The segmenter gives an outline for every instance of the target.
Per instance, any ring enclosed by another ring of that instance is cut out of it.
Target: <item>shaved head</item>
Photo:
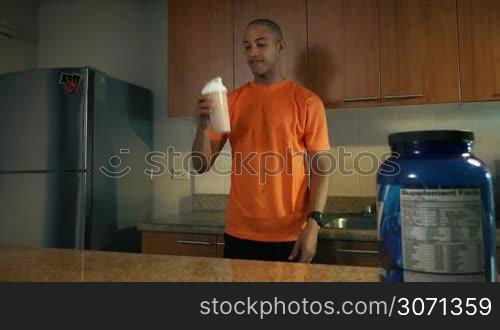
[[[259,19],[256,19],[250,22],[247,26],[247,28],[251,26],[258,25],[267,27],[272,33],[274,37],[276,42],[283,40],[283,35],[282,31],[280,27],[277,23],[272,20],[263,18]]]

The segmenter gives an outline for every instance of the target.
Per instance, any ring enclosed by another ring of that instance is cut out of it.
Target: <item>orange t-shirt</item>
[[[225,232],[238,238],[258,241],[279,242],[296,240],[304,225],[306,218],[308,195],[308,184],[307,165],[304,158],[304,152],[330,150],[325,110],[319,97],[309,90],[289,80],[271,85],[260,85],[250,82],[231,92],[228,96],[231,130],[230,134],[223,136],[218,135],[212,129],[211,140],[229,140],[232,149],[231,184],[228,207],[225,217],[226,221]]]

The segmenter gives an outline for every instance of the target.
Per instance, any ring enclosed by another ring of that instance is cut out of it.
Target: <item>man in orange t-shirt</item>
[[[243,44],[248,64],[254,75],[254,80],[229,93],[228,98],[231,132],[224,136],[217,135],[210,124],[209,116],[214,106],[208,98],[202,97],[198,100],[197,114],[199,118],[197,132],[193,145],[193,165],[200,174],[209,170],[227,140],[231,143],[232,152],[231,185],[226,216],[224,256],[228,258],[253,259],[283,261],[299,258],[300,262],[310,263],[315,254],[319,229],[324,223],[322,212],[326,202],[328,187],[328,159],[324,153],[330,149],[324,105],[316,94],[298,84],[283,77],[280,71],[280,61],[285,45],[280,27],[273,20],[259,19],[251,22],[247,27]]]

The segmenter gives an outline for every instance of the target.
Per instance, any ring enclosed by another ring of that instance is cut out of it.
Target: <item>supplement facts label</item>
[[[480,189],[401,189],[400,195],[403,266],[405,270],[443,274],[467,274],[484,272],[482,224],[482,210]]]

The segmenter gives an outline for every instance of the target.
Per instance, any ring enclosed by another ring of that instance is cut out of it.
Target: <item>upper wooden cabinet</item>
[[[220,75],[225,85],[230,89],[234,88],[233,63],[233,0],[168,0],[168,90],[167,94],[168,100],[168,116],[190,116],[194,113],[196,99],[199,95],[205,82]]]
[[[475,101],[500,100],[500,1],[496,0],[458,0],[458,18],[460,45],[460,54],[461,72],[462,92],[464,101]]]
[[[414,104],[448,102],[456,102],[460,100],[458,40],[457,31],[457,17],[456,0],[379,0],[379,19],[382,99],[384,104]]]
[[[234,0],[234,36],[235,86],[236,88],[253,79],[253,75],[246,61],[243,44],[245,30],[249,22],[258,18],[265,18],[272,19],[281,26],[286,44],[286,48],[282,59],[281,70],[285,77],[305,85],[307,84],[307,39],[306,16],[306,0]]]
[[[282,59],[281,68],[285,77],[307,86],[319,95],[328,107],[351,107],[405,104],[417,104],[470,101],[500,100],[500,0],[182,0],[169,0],[168,5],[168,108],[169,116],[191,116],[203,84],[213,77],[221,76],[229,89],[235,89],[254,78],[245,58],[243,43],[245,30],[249,22],[257,18],[271,18],[282,27],[287,48]]]
[[[332,107],[345,106],[375,105],[380,102],[380,69],[377,0],[308,0],[308,47],[309,69],[309,87],[318,94],[325,104]]]
[[[337,107],[435,103],[444,102],[456,102],[460,100],[458,42],[456,0],[308,0],[308,31],[309,87],[319,95],[327,106]]]

